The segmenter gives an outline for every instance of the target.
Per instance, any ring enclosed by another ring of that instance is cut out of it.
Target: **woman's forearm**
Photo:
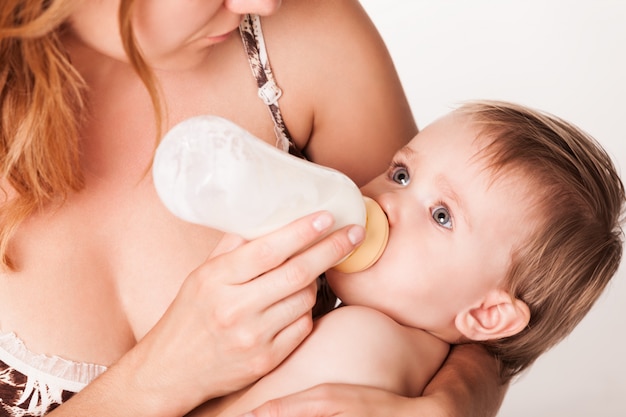
[[[152,383],[146,383],[141,375],[138,355],[131,351],[117,364],[112,367],[69,400],[47,415],[51,417],[61,417],[66,416],[79,417],[83,416],[94,417],[104,416],[129,417],[143,416],[148,417],[184,415],[184,408],[178,411],[173,408],[177,404],[161,392],[153,388],[158,384],[159,378],[152,378]]]
[[[446,415],[457,417],[495,417],[499,409],[509,384],[502,384],[498,375],[496,361],[484,348],[478,345],[468,344],[453,347],[445,363],[429,384],[424,391],[423,396],[436,398],[438,403],[447,411]]]

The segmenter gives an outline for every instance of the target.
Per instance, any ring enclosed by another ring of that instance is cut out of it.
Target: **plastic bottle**
[[[362,195],[354,182],[340,172],[293,156],[270,145],[228,120],[215,116],[198,116],[186,120],[173,127],[165,136],[157,148],[153,166],[153,179],[158,194],[165,205],[173,214],[186,221],[237,234],[247,239],[253,239],[279,228],[296,219],[319,210],[329,210],[335,217],[334,231],[348,224],[358,224],[366,227],[366,240],[334,268],[343,272],[354,272],[365,269],[377,261],[386,246],[388,234],[388,224],[385,214],[375,201]]]

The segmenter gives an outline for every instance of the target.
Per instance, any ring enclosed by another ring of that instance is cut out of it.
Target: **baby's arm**
[[[424,387],[439,368],[448,353],[448,345],[423,331],[402,326],[380,312],[365,307],[347,306],[335,310],[318,320],[311,335],[278,367],[237,397],[224,398],[221,404],[207,405],[206,415],[214,415],[216,405],[221,410],[220,417],[238,416],[271,399],[281,397],[323,383],[340,383],[372,386],[407,396],[419,396]]]

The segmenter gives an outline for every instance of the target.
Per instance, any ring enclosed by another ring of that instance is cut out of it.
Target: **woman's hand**
[[[455,405],[446,403],[444,398],[435,395],[422,397],[408,398],[380,389],[371,387],[336,384],[323,384],[304,391],[281,398],[269,401],[240,417],[385,417],[389,416],[400,417],[435,417],[468,416],[473,415],[472,408],[460,411]]]
[[[362,238],[364,231],[359,227],[343,230],[313,245],[331,227],[333,220],[329,213],[323,212],[302,219],[279,231],[213,257],[193,272],[184,283],[177,297],[162,319],[140,344],[149,346],[141,349],[144,359],[160,368],[161,382],[177,388],[182,392],[169,398],[188,398],[191,406],[245,387],[273,369],[300,344],[312,329],[311,310],[316,300],[316,277],[347,255]],[[150,376],[154,378],[154,369],[144,368]],[[155,392],[165,392],[155,387]],[[311,245],[305,252],[299,252]]]
[[[429,401],[424,401],[423,409],[415,401],[423,398],[413,399],[400,396],[381,389],[369,387],[339,384],[323,384],[297,393],[267,402],[241,417],[360,417],[390,416],[399,417],[406,415],[412,417],[423,416],[435,417],[439,415],[436,407],[428,407]]]
[[[278,231],[250,242],[235,241],[228,235],[220,246],[221,253],[212,256],[186,279],[173,302],[160,320],[142,340],[113,366],[56,412],[89,404],[89,415],[182,415],[207,400],[241,389],[272,370],[294,350],[312,329],[311,309],[315,302],[317,277],[352,251],[364,236],[364,228],[357,226],[344,228],[319,241],[334,222],[329,212],[321,212],[300,219]],[[94,401],[106,407],[97,411],[92,408]],[[131,408],[122,404],[126,398],[134,400]]]
[[[400,417],[492,417],[496,415],[509,385],[501,385],[497,372],[496,361],[482,346],[471,344],[453,346],[448,358],[440,370],[429,383],[421,397],[407,398],[382,390],[368,387],[337,384],[328,384],[320,385],[304,391],[269,401],[242,417],[385,417],[389,416]]]

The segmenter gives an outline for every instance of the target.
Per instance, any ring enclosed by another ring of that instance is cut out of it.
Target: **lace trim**
[[[75,362],[56,356],[49,356],[42,354],[37,354],[29,350],[22,341],[15,334],[11,333],[0,333],[0,359],[7,365],[28,377],[28,385],[32,385],[37,382],[56,387],[65,391],[78,392],[108,368],[104,366],[95,364]]]

